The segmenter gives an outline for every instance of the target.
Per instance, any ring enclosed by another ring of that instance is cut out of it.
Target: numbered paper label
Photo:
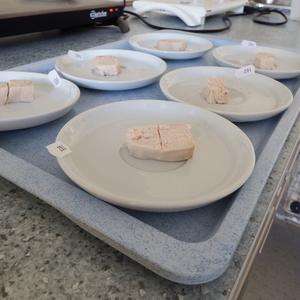
[[[80,52],[72,51],[74,50],[69,50],[68,52],[68,56],[72,58],[72,59],[79,60],[83,60],[82,54]]]
[[[70,148],[61,142],[58,142],[58,141],[54,143],[49,145],[46,147],[50,154],[58,158],[61,158],[71,153],[72,152]]]
[[[256,47],[257,43],[256,45],[256,42],[253,41],[243,40],[241,43],[242,46],[245,46]]]
[[[51,82],[55,87],[59,87],[61,85],[61,81],[62,81],[58,73],[54,70],[53,70],[48,73],[48,77]]]
[[[238,78],[242,78],[246,77],[255,73],[255,66],[253,65],[246,65],[248,66],[244,66],[239,69],[235,71],[235,76]]]

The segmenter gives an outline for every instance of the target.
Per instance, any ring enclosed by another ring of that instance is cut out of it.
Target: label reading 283
[[[248,66],[244,66],[239,69],[235,71],[235,76],[238,78],[242,78],[246,77],[255,73],[255,66],[253,65],[246,65]]]

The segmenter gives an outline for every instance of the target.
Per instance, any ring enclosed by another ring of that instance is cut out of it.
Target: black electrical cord
[[[132,15],[136,17],[149,27],[159,30],[178,30],[186,32],[197,33],[215,33],[224,31],[230,29],[232,25],[230,18],[233,17],[251,15],[257,13],[253,18],[253,22],[264,25],[277,26],[285,24],[288,22],[288,18],[284,13],[279,10],[275,9],[260,9],[252,7],[246,7],[244,12],[236,14],[227,13],[222,16],[222,20],[225,25],[219,28],[205,29],[198,29],[188,28],[190,29],[182,28],[183,29],[168,27],[160,26],[149,22],[143,17],[135,12],[124,10],[124,13]],[[273,22],[262,20],[260,18],[271,13],[275,13],[280,15],[283,17],[283,21]]]
[[[260,24],[264,25],[277,26],[286,24],[288,22],[288,18],[287,17],[282,11],[274,9],[267,9],[269,10],[264,10],[258,13],[253,19],[254,22]],[[271,14],[272,13],[276,13],[282,16],[283,17],[283,21],[273,22],[271,22],[258,19],[263,16]]]
[[[286,24],[288,21],[288,19],[286,15],[281,11],[277,9],[272,9],[266,8],[260,9],[262,8],[249,7],[245,7],[245,9],[243,13],[235,14],[228,14],[229,17],[234,17],[250,15],[257,13],[256,14],[253,18],[253,22],[264,25],[277,26]],[[261,17],[268,15],[272,14],[270,13],[278,14],[283,17],[283,21],[273,22],[268,21],[260,20]]]

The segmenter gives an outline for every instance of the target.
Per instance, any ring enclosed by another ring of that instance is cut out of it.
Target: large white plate
[[[62,84],[58,87],[56,89],[48,79],[47,75],[38,73],[20,72],[0,72],[0,82],[4,82],[15,79],[22,80],[32,80],[34,85],[34,94],[35,100],[31,103],[13,103],[1,106],[0,107],[0,131],[20,129],[36,126],[52,121],[64,115],[71,110],[78,100],[80,95],[80,91],[78,87],[69,81],[62,79]]]
[[[213,44],[208,40],[200,37],[187,34],[170,32],[159,32],[155,33],[141,34],[131,37],[129,40],[130,45],[136,50],[146,52],[160,57],[166,59],[190,59],[202,56],[202,55],[213,47]],[[162,39],[173,39],[186,40],[188,44],[188,47],[186,51],[165,51],[159,50],[155,48],[157,41]]]
[[[256,53],[261,52],[266,52],[274,55],[276,60],[277,68],[273,70],[268,70],[256,68],[256,72],[266,75],[275,79],[286,79],[295,77],[300,75],[300,54],[295,52],[288,51],[274,48],[264,47],[253,47],[237,45],[232,46],[225,46],[219,47],[213,50],[213,55],[219,65],[224,66],[229,66],[238,68],[244,65],[254,64]]]
[[[231,193],[237,189],[245,182],[252,172],[255,162],[255,156],[253,147],[247,136],[231,122],[215,114],[200,108],[185,104],[168,101],[150,100],[134,100],[119,102],[100,106],[80,114],[67,123],[58,134],[57,139],[70,147],[72,151],[70,155],[58,159],[58,163],[66,174],[77,184],[90,193],[110,203],[129,208],[148,211],[179,211],[201,206],[215,201]],[[192,127],[192,132],[196,142],[196,148],[193,158],[185,162],[163,162],[135,159],[129,155],[124,144],[126,131],[128,127],[137,125],[176,122],[190,123]]]
[[[285,86],[279,82],[273,79],[263,75],[255,74],[239,79],[235,75],[236,69],[231,68],[213,67],[192,67],[174,70],[166,74],[161,78],[160,85],[162,91],[168,99],[183,102],[204,108],[217,113],[227,118],[232,121],[239,122],[256,121],[269,118],[287,109],[293,100],[293,96],[290,90]],[[208,104],[205,99],[204,95],[204,91],[209,77],[219,77],[224,78],[225,84],[229,89],[229,104]]]
[[[64,77],[69,79],[76,83],[80,86],[94,89],[105,90],[127,90],[142,87],[150,84],[157,80],[165,71],[167,67],[166,63],[159,58],[152,55],[135,51],[114,49],[101,49],[99,50],[89,50],[81,52],[83,60],[81,61],[72,59],[67,55],[58,58],[56,62],[56,68]],[[120,75],[116,76],[99,76],[93,72],[94,65],[93,62],[96,56],[106,56],[107,54],[118,58],[122,66],[122,71]]]

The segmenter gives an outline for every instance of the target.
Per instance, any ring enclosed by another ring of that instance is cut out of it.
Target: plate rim
[[[239,68],[243,66],[241,65],[229,62],[218,55],[219,51],[225,48],[241,48],[241,49],[246,47],[248,46],[236,45],[224,45],[216,48],[212,50],[212,54],[214,58],[217,62],[220,62],[225,65],[230,67]],[[256,71],[260,73],[265,74],[276,76],[281,75],[290,75],[297,76],[296,74],[300,75],[300,67],[299,69],[287,70],[279,70],[273,69],[275,70],[270,70],[258,68],[256,68]],[[299,54],[295,52],[284,49],[273,47],[260,46],[256,46],[252,48],[267,50],[269,49],[278,51],[285,52],[297,55],[298,54],[300,60],[300,54]]]
[[[31,116],[25,116],[18,118],[2,119],[1,117],[0,121],[0,124],[6,124],[14,122],[19,122],[39,118],[42,116],[49,116],[56,113],[64,110],[68,108],[72,107],[79,101],[80,97],[80,90],[77,85],[67,79],[61,78],[62,82],[63,82],[68,86],[74,90],[74,96],[70,101],[70,105],[66,105],[56,110],[42,114]],[[48,79],[47,74],[41,73],[30,72],[18,71],[0,71],[0,75],[2,73],[12,73],[10,74],[16,73],[21,74],[28,75],[45,79]],[[29,126],[32,127],[34,126]]]
[[[151,54],[138,51],[123,49],[114,49],[116,48],[108,49],[99,49],[94,49],[79,51],[81,53],[86,53],[90,52],[90,53],[94,52],[94,53],[98,52],[99,54],[102,52],[108,52],[114,53],[118,52],[131,53],[135,53],[142,56],[147,57],[161,64],[161,69],[156,75],[148,76],[147,78],[130,80],[114,81],[115,80],[109,81],[85,78],[70,74],[61,69],[58,64],[60,60],[67,56],[67,54],[57,57],[55,61],[55,69],[65,77],[76,82],[77,83],[82,82],[83,84],[108,85],[112,85],[116,87],[120,85],[125,85],[132,84],[136,82],[141,82],[155,79],[159,77],[165,73],[167,69],[167,63],[160,58],[156,56]],[[100,86],[99,89],[103,89]],[[92,89],[96,89],[95,87]]]
[[[203,37],[197,37],[193,35],[180,32],[148,32],[150,33],[145,33],[137,34],[132,36],[128,39],[128,43],[135,49],[142,50],[148,53],[152,53],[159,56],[160,55],[175,55],[179,56],[192,55],[198,55],[194,57],[199,57],[206,52],[210,50],[214,47],[214,45],[210,40]],[[197,50],[180,52],[176,51],[158,50],[160,49],[148,48],[144,47],[139,44],[138,45],[137,39],[146,36],[157,36],[162,35],[170,35],[188,37],[192,39],[198,39],[204,41],[208,44],[206,48]]]
[[[262,77],[266,79],[275,82],[278,86],[278,84],[282,86],[286,91],[289,95],[289,99],[285,105],[278,108],[278,109],[266,112],[251,113],[243,112],[234,112],[224,111],[216,109],[210,108],[205,108],[201,106],[194,105],[194,106],[209,110],[210,111],[228,118],[230,117],[233,118],[244,117],[244,118],[253,116],[257,117],[261,117],[267,114],[271,114],[274,116],[282,112],[288,108],[292,104],[294,96],[290,90],[285,85],[278,81],[272,78],[265,75],[259,73],[255,73],[254,76],[258,77]],[[181,70],[194,69],[210,69],[229,70],[234,71],[237,69],[230,67],[206,66],[198,66],[194,67],[188,67],[176,69],[166,73],[161,77],[159,84],[161,90],[164,95],[169,99],[178,102],[193,105],[183,100],[177,98],[171,94],[162,86],[164,81],[169,74],[176,73]],[[264,119],[270,118],[269,116]],[[255,121],[257,120],[252,120]]]
[[[78,186],[82,189],[93,195],[99,199],[118,206],[142,211],[161,212],[168,212],[183,211],[206,205],[220,200],[237,190],[249,179],[254,169],[256,161],[255,151],[252,143],[247,135],[239,128],[234,124],[223,117],[204,109],[187,104],[177,103],[177,104],[186,106],[201,111],[214,117],[220,119],[237,132],[247,146],[247,150],[249,151],[249,160],[244,172],[239,178],[239,180],[235,182],[228,187],[221,190],[216,193],[212,193],[202,199],[201,203],[199,203],[199,195],[192,197],[190,197],[188,202],[180,200],[174,201],[173,200],[170,208],[170,202],[161,201],[153,203],[151,200],[143,201],[141,205],[131,200],[130,197],[122,195],[117,195],[102,188],[99,194],[93,187],[93,185],[81,179],[81,177],[76,175],[67,165],[65,158],[56,158],[60,167],[67,176]],[[142,101],[145,102],[154,103],[158,105],[176,103],[164,100],[144,99],[119,101],[98,106],[81,113],[70,120],[63,126],[57,135],[56,140],[62,142],[61,137],[66,129],[84,115],[88,115],[92,111],[105,109],[105,107],[115,105],[125,105],[129,102],[127,105],[133,105]]]

